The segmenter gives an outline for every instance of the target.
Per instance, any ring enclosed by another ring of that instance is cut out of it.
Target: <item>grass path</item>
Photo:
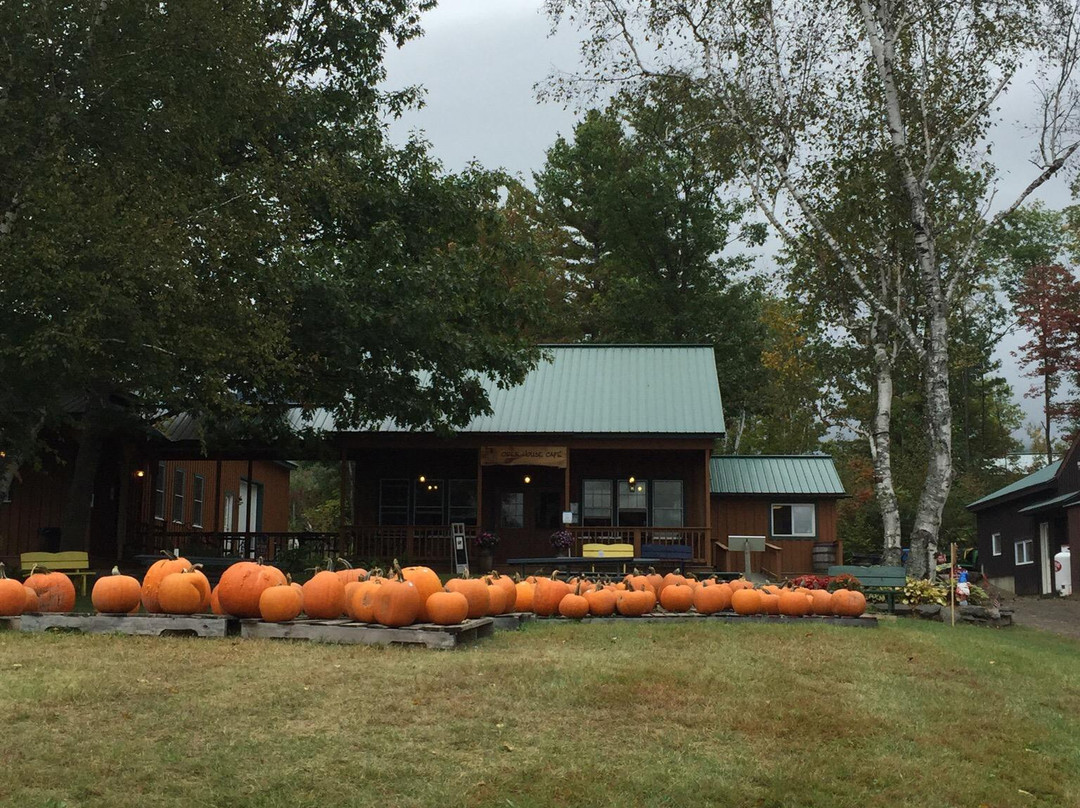
[[[872,630],[730,624],[534,625],[456,652],[257,641],[0,633],[0,805],[37,806],[487,806],[989,806],[1080,806],[1080,643],[1029,629],[1001,631],[906,621]]]

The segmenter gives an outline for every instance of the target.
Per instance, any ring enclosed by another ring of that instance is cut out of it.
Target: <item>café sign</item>
[[[485,446],[481,448],[480,457],[482,465],[513,466],[546,466],[563,468],[567,466],[568,449],[564,446]]]

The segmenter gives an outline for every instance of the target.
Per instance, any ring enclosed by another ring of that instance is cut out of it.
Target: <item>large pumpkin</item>
[[[334,573],[342,582],[346,587],[349,583],[367,580],[368,573],[364,568],[352,567],[345,559],[339,558],[337,560],[343,567]]]
[[[643,615],[652,611],[656,604],[656,595],[649,589],[638,590],[631,588],[624,590],[618,591],[616,597],[616,608],[619,614],[630,617]]]
[[[782,590],[779,596],[779,608],[780,614],[788,616],[795,617],[806,615],[809,611],[809,603],[805,595],[795,591],[787,590]]]
[[[74,585],[69,577],[60,572],[36,572],[36,566],[31,569],[31,574],[24,582],[26,586],[34,590],[38,597],[40,612],[69,612],[74,608],[76,596]]]
[[[569,585],[565,582],[557,579],[558,571],[552,573],[551,577],[539,578],[537,581],[533,599],[533,612],[540,616],[549,616],[557,614],[560,601],[570,592]]]
[[[660,595],[660,605],[669,612],[687,612],[693,604],[694,594],[694,589],[685,583],[675,583],[665,586]]]
[[[168,575],[188,569],[192,566],[188,560],[182,557],[173,557],[166,551],[162,551],[165,557],[151,565],[143,579],[141,597],[143,606],[146,611],[152,613],[157,613],[161,612],[157,594],[161,581]]]
[[[730,608],[732,593],[730,586],[725,583],[719,584],[712,584],[705,582],[694,591],[693,596],[694,607],[700,614],[712,614]]]
[[[751,615],[760,613],[762,610],[762,605],[761,596],[758,590],[750,588],[742,588],[732,593],[731,605],[736,613],[742,615]]]
[[[368,623],[374,622],[375,596],[383,583],[382,579],[361,582],[358,586],[353,589],[346,607],[346,611],[350,618],[357,622]]]
[[[429,596],[425,610],[428,615],[428,622],[440,625],[452,625],[460,623],[467,618],[469,604],[467,598],[459,592],[438,591]]]
[[[24,613],[38,613],[40,610],[40,606],[38,597],[36,591],[27,586],[23,586],[26,597],[26,602],[24,610]]]
[[[508,599],[508,594],[502,587],[491,584],[485,584],[487,587],[487,592],[489,599],[489,603],[488,614],[492,616],[502,614],[506,612],[506,603]]]
[[[416,588],[419,594],[421,603],[419,612],[417,616],[417,622],[429,622],[430,615],[427,610],[427,600],[434,593],[443,591],[443,585],[437,573],[425,566],[409,566],[401,570],[404,580],[411,582]]]
[[[409,625],[415,622],[420,611],[420,592],[413,583],[404,579],[401,568],[395,563],[396,576],[386,581],[378,588],[375,598],[374,618],[376,622],[389,627],[399,627]]]
[[[616,592],[612,589],[606,589],[600,586],[597,586],[584,594],[589,606],[589,613],[594,616],[605,617],[613,615],[616,610],[616,601],[617,597]]]
[[[468,578],[467,573],[463,577],[452,579],[447,582],[445,589],[452,592],[458,592],[465,596],[469,604],[468,617],[472,619],[487,616],[490,606],[490,596],[488,591],[489,587],[480,579]]]
[[[302,608],[309,617],[316,619],[335,619],[341,616],[345,610],[345,585],[336,573],[325,570],[317,573],[302,586]]]
[[[763,613],[772,615],[776,615],[780,614],[779,609],[779,595],[765,592],[761,592],[760,595]]]
[[[579,620],[585,617],[589,614],[589,602],[581,593],[581,585],[579,581],[575,592],[566,594],[560,602],[558,609],[559,614],[565,617]]]
[[[847,617],[860,617],[866,610],[866,601],[863,592],[841,589],[833,593],[831,597],[831,606],[834,614]]]
[[[515,609],[520,612],[531,612],[533,608],[535,589],[535,584],[525,580],[515,583],[516,592]]]
[[[0,561],[0,616],[14,616],[21,615],[26,608],[27,603],[26,590],[25,586],[17,580],[7,578],[3,563]]]
[[[225,614],[220,604],[218,587],[216,585],[211,591],[211,600],[210,602],[211,612],[216,615],[223,615]]]
[[[270,586],[287,583],[286,575],[274,567],[264,565],[260,562],[243,561],[235,563],[224,571],[218,585],[219,601],[223,611],[229,615],[241,618],[256,618],[260,616],[259,599],[263,591]]]
[[[166,576],[160,583],[157,594],[160,611],[166,614],[189,615],[205,611],[210,606],[211,594],[209,583],[203,574],[197,570],[190,568],[184,571],[172,573]]]
[[[811,590],[811,609],[813,614],[820,615],[829,615],[833,614],[832,601],[832,594],[825,590]]]
[[[503,610],[499,613],[504,614],[519,611],[516,604],[517,596],[517,588],[512,578],[494,571],[484,579],[490,585],[500,586],[506,593],[506,602]]]
[[[263,620],[269,622],[288,622],[296,619],[302,611],[303,605],[303,596],[301,590],[289,584],[281,584],[265,588],[259,598],[260,615]]]
[[[121,574],[118,568],[114,566],[111,575],[99,578],[94,584],[91,595],[92,603],[94,607],[98,612],[106,614],[127,614],[140,605],[141,597],[141,586],[138,580],[133,577]]]

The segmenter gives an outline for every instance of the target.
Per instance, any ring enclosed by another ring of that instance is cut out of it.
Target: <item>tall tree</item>
[[[273,423],[290,403],[332,407],[345,424],[393,418],[410,425],[460,423],[486,406],[478,374],[520,380],[535,357],[530,335],[542,308],[535,288],[541,275],[528,246],[515,242],[504,177],[478,169],[445,175],[418,141],[396,149],[386,141],[384,120],[417,100],[417,90],[384,91],[383,49],[419,35],[419,14],[435,4],[426,0],[257,0],[142,3],[131,0],[74,0],[64,4],[0,2],[0,291],[0,373],[5,381],[0,422],[0,482],[6,491],[14,466],[31,458],[44,428],[63,424],[80,438],[63,529],[66,543],[79,542],[89,513],[89,490],[102,440],[119,429],[144,429],[156,419],[183,410],[230,427],[256,420]]]
[[[1033,191],[1060,171],[1079,147],[1074,72],[1079,59],[1076,5],[1037,0],[1001,0],[969,4],[921,0],[783,1],[652,0],[547,0],[553,17],[571,16],[592,32],[584,47],[592,78],[635,80],[643,93],[659,83],[690,87],[709,104],[718,125],[741,132],[735,160],[746,187],[782,238],[796,248],[804,231],[812,231],[858,294],[858,305],[877,315],[919,361],[929,448],[920,498],[911,534],[911,574],[928,575],[953,477],[949,345],[950,314],[958,296],[984,267],[977,258],[988,234]],[[1035,67],[1042,125],[1037,141],[1035,175],[1017,199],[988,219],[982,213],[994,191],[994,168],[983,146],[1002,95],[1022,68]],[[865,211],[893,193],[904,200],[904,260],[896,265],[918,306],[899,312],[876,283],[894,252],[880,248],[894,228],[852,245],[821,217],[842,199],[856,199]],[[851,140],[871,142],[889,155],[883,184],[871,177],[845,177],[843,171]]]
[[[747,205],[721,192],[731,172],[718,172],[707,163],[701,138],[685,115],[678,114],[679,100],[663,96],[644,100],[620,100],[602,110],[589,110],[575,127],[572,139],[560,138],[549,148],[544,168],[534,176],[540,208],[562,238],[553,247],[566,286],[567,314],[560,337],[619,342],[705,342],[716,346],[718,372],[724,384],[726,411],[741,415],[754,405],[764,328],[759,317],[762,296],[757,288],[738,279],[748,266],[747,258],[733,252],[740,237],[752,242],[761,235],[739,227]],[[724,144],[710,142],[709,149],[724,149]]]
[[[1015,310],[1019,326],[1029,333],[1029,338],[1015,354],[1028,369],[1025,375],[1040,380],[1025,393],[1026,398],[1042,398],[1044,438],[1048,463],[1053,461],[1052,423],[1066,416],[1069,411],[1068,404],[1055,398],[1068,372],[1080,368],[1080,282],[1071,271],[1060,265],[1036,265],[1030,267],[1022,278],[1015,300]]]

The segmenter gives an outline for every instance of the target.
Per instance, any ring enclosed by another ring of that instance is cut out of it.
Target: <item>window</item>
[[[450,480],[448,494],[448,520],[451,524],[460,522],[469,525],[475,525],[477,521],[477,503],[476,480]]]
[[[771,509],[772,515],[772,536],[803,536],[812,537],[816,535],[815,524],[815,504],[774,504]]]
[[[1033,539],[1028,539],[1015,542],[1014,549],[1015,565],[1028,565],[1034,563],[1033,558]]]
[[[164,461],[160,461],[157,466],[157,470],[154,481],[155,488],[154,489],[153,507],[154,518],[163,521],[165,517],[165,507],[166,465]]]
[[[185,476],[185,471],[181,468],[174,469],[174,483],[173,496],[172,519],[173,523],[182,523],[184,514]]]
[[[633,484],[626,480],[619,480],[617,484],[618,490],[618,524],[624,526],[644,526],[648,524],[647,512],[648,496],[648,484],[641,480],[635,480]]]
[[[511,528],[524,528],[524,492],[504,492],[501,497],[500,508],[500,527]]]
[[[404,479],[382,479],[380,483],[379,525],[404,525],[408,524],[409,481]]]
[[[991,552],[993,556],[1002,556],[1001,537],[1001,533],[993,533],[991,536]]]
[[[652,499],[652,525],[662,527],[680,527],[684,525],[684,511],[683,482],[679,480],[654,480],[653,484]]]
[[[205,478],[201,475],[194,475],[193,480],[192,503],[192,526],[201,528],[203,525],[203,511],[205,484]]]
[[[415,481],[414,490],[413,525],[444,525],[443,509],[444,505],[445,483],[441,480],[427,479],[423,482]]]
[[[234,492],[228,491],[224,493],[224,507],[223,532],[233,532],[235,523],[236,497]]]
[[[607,526],[612,524],[612,488],[610,480],[587,480],[583,480],[582,515],[582,524],[586,526]]]

